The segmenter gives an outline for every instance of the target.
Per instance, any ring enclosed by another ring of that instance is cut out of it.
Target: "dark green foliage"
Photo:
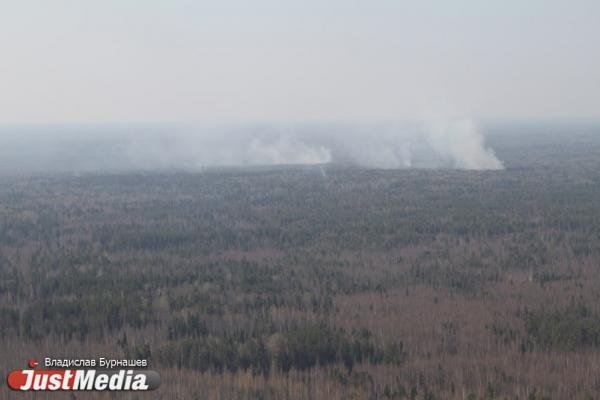
[[[526,331],[536,345],[544,349],[572,350],[590,347],[595,348],[600,347],[600,316],[581,303],[573,303],[565,307],[548,310],[544,309],[536,312],[528,312],[524,314],[525,325]]]
[[[10,333],[14,334],[19,332],[20,314],[18,310],[13,308],[7,307],[0,307],[0,337],[4,337],[6,335]]]
[[[376,344],[371,334],[366,330],[353,334],[349,334],[339,329],[334,329],[324,324],[317,324],[303,327],[292,328],[283,332],[275,332],[268,336],[228,338],[208,336],[173,342],[159,349],[156,354],[156,360],[168,365],[203,370],[224,370],[250,369],[255,372],[267,373],[272,366],[285,373],[291,369],[304,370],[320,365],[342,363],[351,371],[354,364],[361,362],[401,364],[407,356],[402,343],[390,345],[384,348]]]

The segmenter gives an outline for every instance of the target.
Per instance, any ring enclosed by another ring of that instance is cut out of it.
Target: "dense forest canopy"
[[[488,141],[507,169],[490,171],[443,169],[368,169],[335,164],[257,168],[213,168],[198,172],[175,171],[111,173],[2,175],[0,188],[0,372],[20,368],[28,357],[76,358],[106,356],[149,359],[151,367],[161,374],[163,383],[156,393],[122,398],[183,399],[319,399],[323,398],[414,399],[543,399],[594,398],[600,390],[600,137],[594,127],[581,128],[577,135],[546,131],[538,135],[522,136],[513,127],[504,135],[492,131]],[[1,389],[0,397],[9,398],[8,388]]]

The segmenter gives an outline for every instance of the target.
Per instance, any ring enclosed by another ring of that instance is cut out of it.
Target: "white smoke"
[[[309,143],[323,145],[330,150],[333,162],[343,162],[371,168],[396,169],[403,168],[448,168],[472,170],[497,170],[505,168],[491,148],[486,147],[484,137],[472,120],[457,120],[455,121],[438,121],[419,124],[388,124],[353,126],[312,127],[303,131],[302,137]]]
[[[300,124],[292,125],[270,124],[203,126],[183,126],[179,125],[161,126],[56,126],[44,129],[36,127],[31,133],[25,128],[12,132],[0,127],[0,169],[23,170],[96,170],[163,169],[167,168],[194,169],[215,166],[237,166],[299,164],[324,164],[328,163],[349,164],[371,168],[397,169],[406,168],[448,168],[478,170],[495,170],[503,168],[503,164],[485,144],[484,137],[471,120],[418,124]]]
[[[493,150],[485,147],[483,137],[473,121],[469,120],[460,120],[443,123],[441,122],[430,123],[428,127],[425,131],[426,136],[433,150],[443,156],[449,157],[456,168],[474,170],[499,170],[504,168],[502,162],[497,159]]]
[[[300,140],[296,137],[291,135],[280,135],[274,139],[267,140],[263,137],[256,137],[252,139],[248,147],[248,156],[247,163],[268,165],[279,164],[322,164],[331,162],[331,154],[330,150],[322,146],[310,146]]]

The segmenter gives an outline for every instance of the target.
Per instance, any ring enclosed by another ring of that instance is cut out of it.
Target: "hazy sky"
[[[341,120],[413,119],[431,116],[486,118],[523,118],[600,117],[600,0],[412,0],[297,0],[161,0],[0,0],[0,123],[151,121]]]

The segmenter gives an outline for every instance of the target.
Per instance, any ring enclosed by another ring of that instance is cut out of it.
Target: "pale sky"
[[[482,118],[600,118],[600,1],[596,0],[397,0],[225,0],[213,1],[191,0],[0,0],[0,123],[207,121],[302,121],[405,120],[431,116]]]

